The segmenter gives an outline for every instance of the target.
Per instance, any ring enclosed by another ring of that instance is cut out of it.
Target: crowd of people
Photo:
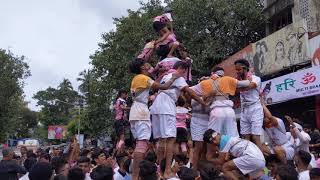
[[[154,18],[153,27],[159,36],[158,40],[147,40],[144,48],[138,56],[129,63],[130,71],[135,75],[131,83],[130,93],[133,101],[131,105],[127,105],[128,92],[120,90],[114,104],[116,141],[112,149],[90,148],[80,149],[78,141],[74,138],[64,152],[56,148],[34,151],[22,148],[21,157],[16,159],[12,150],[6,149],[2,150],[4,158],[0,163],[0,179],[16,179],[45,180],[49,179],[86,180],[140,180],[177,179],[186,180],[245,179],[268,180],[272,179],[281,180],[313,180],[320,179],[320,169],[315,156],[310,151],[311,147],[314,151],[320,146],[319,142],[310,137],[309,126],[295,120],[288,115],[276,116],[268,109],[260,92],[261,84],[261,79],[250,71],[250,63],[244,59],[237,60],[233,65],[238,77],[224,76],[224,69],[220,67],[214,67],[209,76],[200,78],[196,84],[192,84],[191,68],[193,61],[189,56],[186,48],[175,36],[171,9],[166,8],[164,14]],[[240,93],[241,105],[241,117],[238,124],[232,102],[230,97]],[[154,52],[160,57],[160,61],[153,68],[150,63]],[[129,128],[134,141],[126,140],[125,133]]]

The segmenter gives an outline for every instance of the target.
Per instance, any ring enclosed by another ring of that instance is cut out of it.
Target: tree
[[[15,121],[19,118],[20,110],[21,105],[23,101],[23,91],[24,81],[27,77],[31,75],[28,64],[24,61],[25,57],[23,56],[19,57],[14,55],[10,52],[0,49],[0,142],[3,142],[7,135],[13,135],[15,131],[15,125],[14,127]]]
[[[74,107],[78,103],[81,98],[78,94],[73,88],[71,83],[68,79],[64,79],[58,86],[57,88],[48,87],[46,90],[39,91],[32,97],[37,100],[37,106],[41,106],[41,110],[39,114],[39,121],[43,124],[43,128],[47,129],[49,125],[66,125],[78,114]]]
[[[264,28],[265,19],[261,12],[262,7],[258,0],[204,0],[200,1],[178,0],[166,1],[172,8],[174,12],[174,24],[175,32],[178,38],[189,50],[191,56],[194,60],[193,66],[195,79],[207,73],[211,67],[230,55],[236,52],[250,43],[259,40],[264,34]],[[104,130],[100,127],[108,127],[112,130],[112,113],[108,107],[113,100],[115,90],[124,89],[128,89],[133,75],[128,72],[128,62],[135,58],[144,45],[144,41],[149,38],[156,39],[157,37],[152,28],[152,18],[162,13],[163,7],[160,0],[151,0],[146,3],[141,3],[141,7],[136,11],[128,10],[128,16],[113,19],[116,26],[116,31],[107,32],[102,35],[102,41],[99,45],[99,49],[90,57],[93,68],[89,77],[82,74],[82,81],[81,88],[87,87],[84,93],[91,94],[90,98],[90,102],[87,102],[86,117],[91,127],[90,129],[97,128],[96,133]]]

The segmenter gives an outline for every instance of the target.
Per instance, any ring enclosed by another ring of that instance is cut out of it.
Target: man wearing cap
[[[237,137],[233,137],[226,135],[222,135],[213,130],[209,129],[204,134],[204,141],[209,144],[213,144],[219,151],[219,157],[213,160],[213,164],[222,166],[222,171],[224,175],[229,179],[235,180],[239,178],[232,171],[239,169],[244,175],[249,174],[251,179],[260,179],[263,175],[264,177],[263,170],[265,166],[265,160],[263,154],[257,146],[253,143],[247,140]],[[231,160],[229,159],[229,154],[236,158]]]
[[[260,77],[253,75],[249,70],[250,65],[248,61],[244,59],[239,59],[234,63],[237,74],[237,80],[249,80],[250,82],[249,87],[238,89],[240,90],[241,108],[240,130],[240,134],[246,139],[248,140],[252,139],[255,144],[261,149],[263,148],[260,139],[261,134],[262,136],[263,130],[262,128],[264,115],[263,110],[260,100],[260,96],[261,81]]]
[[[26,174],[26,170],[21,166],[17,164],[18,163],[13,160],[14,155],[14,151],[11,149],[7,148],[2,150],[3,158],[3,159],[0,163],[0,179],[10,180],[16,180],[21,175]]]

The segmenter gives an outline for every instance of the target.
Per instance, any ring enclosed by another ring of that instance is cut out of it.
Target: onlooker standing
[[[78,167],[85,173],[85,180],[91,180],[90,176],[90,172],[91,168],[89,167],[91,166],[90,159],[87,157],[83,156],[79,158],[77,162]]]
[[[18,180],[29,180],[29,176],[28,178],[29,173],[33,166],[37,163],[37,159],[35,158],[27,158],[24,162],[24,166],[27,172],[27,173],[23,176]]]
[[[288,165],[280,165],[277,169],[277,171],[276,180],[298,180],[298,174],[296,170],[292,166]]]
[[[29,179],[32,180],[50,180],[53,174],[53,170],[50,164],[46,162],[39,162],[34,165],[29,174]]]
[[[298,172],[299,172],[299,180],[310,180],[308,167],[311,160],[311,156],[310,153],[301,150],[297,152],[294,158],[294,162]]]
[[[113,180],[113,175],[114,173],[112,168],[107,166],[101,165],[100,165],[94,169],[93,170],[90,175],[92,179],[93,180]]]
[[[320,178],[320,168],[314,168],[309,171],[309,175],[311,180],[319,180]]]
[[[127,117],[125,111],[128,110],[126,101],[127,95],[128,95],[126,91],[122,90],[121,89],[118,93],[114,107],[115,113],[115,127],[116,133],[118,140],[116,147],[118,149],[124,145],[125,139],[125,129]]]
[[[69,170],[68,176],[68,180],[85,180],[85,174],[82,169],[78,168],[73,168]]]
[[[20,175],[26,174],[26,170],[21,166],[16,163],[13,159],[14,155],[14,151],[11,149],[7,148],[2,150],[3,158],[3,159],[0,163],[0,179],[7,180],[17,180]]]

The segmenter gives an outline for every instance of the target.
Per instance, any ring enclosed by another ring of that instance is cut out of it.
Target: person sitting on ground
[[[85,180],[86,177],[85,174],[81,168],[74,167],[76,168],[71,168],[68,173],[68,180]]]
[[[204,141],[209,144],[212,144],[218,147],[219,151],[219,157],[213,161],[214,164],[222,166],[222,170],[224,174],[227,178],[237,180],[237,176],[232,172],[235,170],[240,170],[244,175],[248,174],[252,178],[258,178],[263,175],[262,171],[265,166],[265,160],[263,155],[259,148],[253,143],[247,140],[236,137],[232,137],[227,135],[221,135],[213,130],[209,128],[204,134]],[[231,154],[236,159],[229,160]]]
[[[114,173],[112,168],[108,166],[100,165],[98,165],[90,174],[91,179],[94,180],[113,180],[113,175]]]
[[[281,166],[277,167],[277,171],[276,180],[298,180],[299,175],[298,174],[294,167],[293,167],[289,165],[279,165]]]
[[[311,161],[311,157],[310,153],[300,150],[295,154],[294,161],[296,167],[299,174],[299,180],[306,180],[310,179],[309,174],[309,169],[308,169],[310,161]]]
[[[264,147],[263,150],[266,155],[275,154],[277,155],[278,159],[280,159],[283,163],[287,164],[287,160],[293,160],[294,152],[293,145],[289,140],[289,139],[286,134],[286,131],[285,126],[283,120],[272,115],[268,108],[262,103],[264,115],[264,128],[270,139],[271,143],[269,147]]]
[[[320,168],[312,168],[309,172],[310,180],[320,180]]]
[[[37,163],[37,159],[35,158],[27,158],[24,162],[24,168],[26,169],[27,173],[18,180],[29,180],[29,176],[28,178],[29,173],[33,166]]]
[[[86,177],[85,180],[89,180],[91,179],[90,177],[91,165],[90,160],[89,158],[85,156],[81,156],[78,160],[77,163],[77,167],[79,167],[84,172]]]
[[[35,164],[29,173],[28,177],[29,177],[30,180],[50,180],[52,178],[53,172],[52,166],[49,163],[45,162],[40,162]]]
[[[140,171],[139,169],[139,174],[140,180],[158,180],[157,169],[156,165],[153,163],[149,161],[144,160],[140,162],[139,167]]]

